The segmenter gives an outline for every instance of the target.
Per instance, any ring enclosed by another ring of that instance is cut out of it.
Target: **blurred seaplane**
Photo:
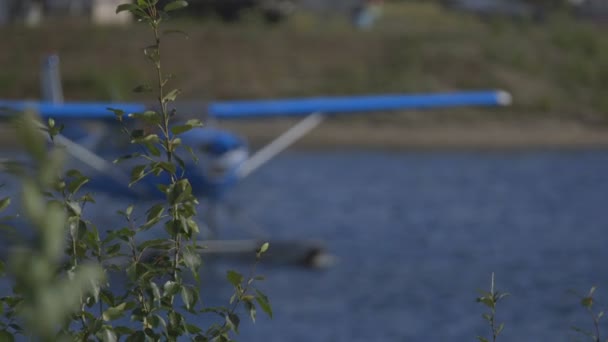
[[[190,180],[194,193],[213,207],[222,201],[225,193],[316,127],[328,116],[348,113],[381,112],[395,110],[423,109],[470,106],[497,106],[508,105],[512,99],[508,93],[498,90],[476,91],[428,94],[393,94],[385,95],[242,101],[221,101],[209,103],[206,108],[206,121],[285,116],[302,118],[296,124],[260,150],[250,154],[245,138],[221,128],[209,126],[192,130],[181,135],[182,143],[191,147],[198,159],[185,158],[184,176]],[[147,177],[130,187],[131,179],[124,166],[110,161],[125,154],[129,144],[115,144],[116,133],[110,129],[119,124],[110,108],[128,113],[142,113],[153,108],[141,103],[63,102],[58,74],[51,64],[42,71],[44,102],[0,100],[0,107],[12,111],[34,110],[44,119],[51,118],[66,128],[55,138],[55,142],[63,146],[74,159],[91,169],[86,174],[92,179],[86,186],[86,191],[107,193],[114,197],[121,196],[136,199],[164,199],[166,195],[157,188],[158,183],[168,182],[168,177]],[[255,250],[257,243],[250,241],[228,241],[211,246],[209,250],[233,251]],[[317,243],[306,249],[305,256],[320,250]],[[49,64],[58,62],[49,58]],[[91,128],[91,122],[97,123]]]
[[[197,195],[215,201],[220,200],[228,190],[319,125],[327,116],[346,113],[470,106],[496,106],[509,104],[510,96],[505,91],[483,91],[428,94],[404,94],[340,97],[325,97],[294,99],[216,102],[208,103],[206,116],[210,119],[235,119],[281,116],[304,117],[299,122],[260,150],[250,154],[245,138],[232,132],[215,127],[205,127],[192,130],[181,135],[183,144],[193,148],[200,160],[186,162],[184,171]],[[117,196],[156,198],[164,198],[164,194],[157,189],[158,179],[151,177],[129,187],[129,178],[119,166],[101,156],[111,155],[114,159],[125,154],[125,147],[115,145],[112,140],[116,137],[108,134],[109,129],[88,129],[86,122],[100,122],[108,126],[118,123],[114,114],[109,108],[127,113],[142,113],[150,109],[143,103],[61,103],[0,100],[0,108],[7,108],[13,111],[32,110],[38,112],[43,119],[52,118],[66,127],[56,139],[59,144],[64,145],[69,154],[98,173],[92,177],[91,188]]]

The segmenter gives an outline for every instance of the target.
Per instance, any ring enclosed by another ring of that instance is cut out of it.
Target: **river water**
[[[608,151],[596,150],[571,151],[477,152],[371,152],[361,151],[293,152],[282,155],[242,183],[229,198],[224,213],[227,229],[221,234],[232,235],[238,227],[263,231],[273,239],[321,239],[337,260],[334,266],[321,271],[273,264],[261,265],[258,271],[268,278],[261,286],[269,295],[274,308],[274,319],[268,319],[260,313],[255,324],[243,319],[239,341],[474,341],[477,335],[489,335],[481,314],[487,310],[475,300],[479,290],[489,289],[491,273],[495,272],[497,289],[511,293],[497,308],[497,321],[506,323],[501,341],[573,341],[571,325],[591,330],[591,322],[572,290],[582,294],[597,284],[598,306],[608,309],[608,231]],[[225,304],[231,292],[223,278],[227,267],[248,270],[249,262],[210,261],[206,267],[202,292],[206,304]],[[127,206],[100,195],[100,204]],[[108,217],[105,208],[92,216]]]
[[[608,276],[606,265],[608,258],[608,151],[545,152],[500,153],[389,153],[367,152],[302,153],[284,155],[244,184],[236,194],[257,222],[271,229],[275,237],[323,238],[340,261],[333,268],[320,272],[291,269],[265,269],[268,278],[266,287],[276,308],[274,320],[262,320],[248,329],[242,340],[276,341],[473,341],[477,335],[488,335],[481,314],[486,310],[475,301],[479,289],[489,289],[491,272],[495,272],[498,289],[512,293],[498,309],[498,320],[505,323],[503,341],[571,341],[570,325],[591,329],[591,324],[571,290],[585,293],[593,284],[598,286],[598,301],[608,309]]]

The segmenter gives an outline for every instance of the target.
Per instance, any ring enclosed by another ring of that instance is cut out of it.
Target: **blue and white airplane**
[[[220,200],[225,193],[254,171],[284,150],[321,123],[326,116],[349,113],[417,109],[443,108],[469,106],[499,106],[511,104],[511,96],[506,92],[497,90],[429,94],[393,94],[385,95],[244,101],[211,102],[205,109],[198,106],[197,111],[206,111],[203,121],[284,116],[304,118],[262,149],[250,155],[246,140],[231,132],[207,125],[203,128],[192,130],[181,135],[182,143],[192,148],[199,158],[198,162],[189,158],[183,158],[186,163],[183,172],[190,181],[195,195],[213,202]],[[121,110],[125,113],[142,113],[151,108],[141,103],[116,103],[76,102],[64,103],[58,56],[53,54],[44,59],[41,70],[41,84],[43,102],[0,100],[0,107],[12,112],[35,111],[45,120],[51,118],[66,128],[55,139],[74,159],[91,168],[88,190],[106,192],[114,196],[123,196],[136,198],[163,199],[165,195],[158,190],[157,184],[168,182],[169,178],[147,177],[130,187],[130,178],[125,167],[111,162],[103,157],[108,157],[112,160],[126,154],[129,148],[129,144],[117,145],[113,144],[117,134],[109,134],[108,128],[120,124],[114,113],[109,108]],[[91,129],[91,122],[101,123]]]
[[[497,106],[510,104],[511,96],[503,91],[483,91],[428,94],[401,94],[341,97],[325,97],[294,99],[212,102],[207,106],[207,118],[212,119],[234,119],[279,116],[302,117],[304,118],[269,144],[251,155],[245,138],[216,127],[206,127],[192,130],[181,135],[183,144],[190,146],[199,156],[198,162],[186,157],[184,175],[189,178],[196,195],[214,201],[220,200],[225,193],[243,179],[320,124],[326,116],[348,113],[472,106]],[[111,156],[112,160],[125,154],[125,146],[114,146],[107,139],[107,128],[118,123],[114,114],[108,108],[120,109],[126,113],[142,113],[150,108],[141,103],[87,103],[83,102],[63,103],[14,101],[0,100],[0,108],[7,108],[13,111],[35,110],[43,119],[52,118],[57,122],[64,124],[66,128],[55,140],[62,145],[71,156],[92,169],[91,182],[87,185],[89,190],[109,193],[113,196],[126,196],[136,198],[164,198],[164,194],[159,191],[156,185],[169,180],[155,177],[148,177],[129,188],[130,178],[124,168],[103,157]],[[92,130],[87,129],[88,122],[100,122],[104,124]]]
[[[301,117],[300,121],[260,150],[250,153],[246,139],[232,132],[208,125],[202,128],[192,130],[180,135],[183,144],[191,147],[198,159],[184,157],[184,176],[190,180],[194,194],[206,205],[205,224],[215,238],[218,232],[217,210],[227,192],[252,173],[320,124],[326,116],[353,113],[368,113],[398,110],[444,108],[471,106],[502,106],[510,104],[512,96],[501,90],[476,91],[427,94],[397,94],[341,97],[322,97],[294,99],[212,102],[203,109],[206,113],[203,121],[272,117]],[[111,161],[130,152],[137,147],[126,140],[121,143],[116,141],[116,133],[109,131],[120,124],[115,115],[109,108],[121,110],[126,114],[141,113],[154,108],[141,103],[62,102],[63,97],[56,56],[50,56],[43,65],[42,78],[43,101],[26,101],[0,100],[0,108],[12,113],[32,110],[38,113],[42,119],[54,119],[57,125],[63,124],[66,128],[54,138],[55,143],[63,145],[68,153],[91,180],[83,187],[84,191],[105,193],[113,197],[122,197],[129,199],[164,200],[165,196],[156,185],[169,183],[168,176],[149,176],[130,186],[129,164],[115,163]],[[290,258],[300,264],[317,267],[331,263],[324,253],[323,245],[317,241],[283,242],[273,242],[273,251],[282,250],[278,255],[296,255]],[[247,254],[259,248],[260,240],[214,240],[205,242],[207,253]]]
[[[483,91],[423,94],[401,94],[341,97],[325,97],[294,99],[212,102],[207,106],[207,118],[212,119],[235,119],[279,116],[302,117],[304,118],[269,144],[251,155],[244,137],[216,127],[206,127],[192,130],[181,135],[183,144],[190,146],[197,153],[199,160],[186,162],[184,173],[189,179],[196,195],[213,201],[220,200],[228,190],[320,124],[326,116],[349,113],[473,106],[495,106],[508,105],[512,99],[505,91]],[[127,113],[142,113],[150,108],[141,103],[105,103],[83,102],[61,103],[0,100],[0,107],[15,111],[34,110],[44,119],[52,118],[67,128],[55,140],[64,147],[70,155],[92,169],[95,173],[88,189],[110,193],[114,196],[157,198],[165,197],[155,186],[165,180],[154,177],[148,177],[129,188],[129,178],[124,168],[104,158],[110,156],[114,159],[125,154],[125,146],[114,146],[106,140],[107,127],[118,123],[114,114],[108,108],[119,109]],[[92,130],[87,129],[87,122],[100,122],[104,124]]]

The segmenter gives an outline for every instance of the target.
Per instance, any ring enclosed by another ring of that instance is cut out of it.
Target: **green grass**
[[[238,25],[188,19],[172,22],[174,27],[189,32],[189,40],[177,35],[171,37],[163,50],[166,69],[173,72],[184,92],[182,99],[220,99],[382,93],[387,92],[422,92],[490,88],[501,88],[512,92],[516,102],[510,113],[515,116],[553,116],[569,118],[608,118],[608,101],[604,93],[608,85],[608,39],[604,27],[577,21],[561,13],[552,14],[543,24],[496,19],[483,20],[471,15],[448,12],[430,3],[387,4],[384,17],[372,32],[359,32],[352,29],[344,18],[334,17],[323,18],[302,14],[277,27],[268,26],[251,16]],[[148,76],[148,67],[141,53],[142,46],[132,45],[133,41],[143,41],[147,31],[139,25],[123,28],[96,28],[81,24],[54,23],[39,29],[12,27],[0,29],[8,49],[0,55],[0,68],[8,71],[0,76],[0,98],[38,97],[38,70],[42,56],[49,51],[56,51],[61,55],[66,97],[70,99],[125,100],[143,100],[128,91]]]

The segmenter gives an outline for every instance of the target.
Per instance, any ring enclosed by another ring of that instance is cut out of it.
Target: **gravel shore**
[[[316,128],[292,147],[298,149],[375,149],[398,150],[443,150],[450,149],[473,150],[544,149],[608,148],[608,125],[595,125],[572,121],[545,120],[523,121],[479,121],[462,123],[454,122],[395,123],[391,122],[338,121],[329,119]],[[244,136],[254,149],[266,144],[293,125],[296,121],[284,119],[249,121],[229,121],[213,123],[220,127]],[[15,148],[15,136],[10,127],[0,125],[0,148]]]
[[[296,148],[313,149],[331,148],[336,149],[351,148],[405,150],[450,149],[469,149],[482,150],[505,149],[572,148],[608,148],[608,126],[583,124],[579,122],[551,121],[547,120],[523,122],[519,121],[487,121],[460,123],[451,122],[447,123],[396,124],[392,123],[349,123],[327,120],[295,145]],[[260,146],[277,136],[294,123],[288,120],[271,120],[269,121],[243,122],[233,122],[219,123],[222,127],[232,130],[246,137],[252,146]]]

